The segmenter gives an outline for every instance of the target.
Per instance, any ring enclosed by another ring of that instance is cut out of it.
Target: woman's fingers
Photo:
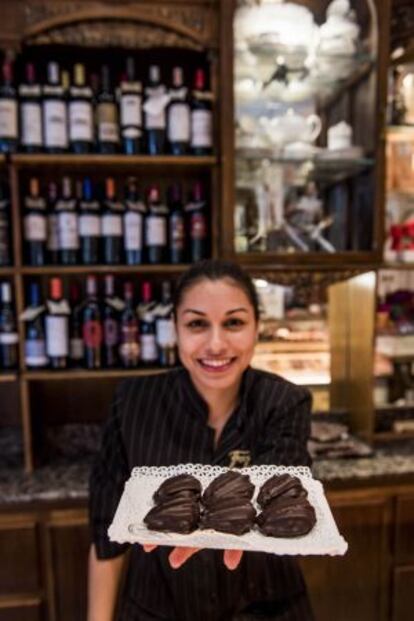
[[[145,552],[150,552],[157,548],[158,546],[155,544],[143,544],[143,548]]]
[[[243,550],[225,550],[224,553],[223,560],[226,567],[230,570],[236,569],[240,562],[243,554]]]
[[[176,569],[183,565],[188,559],[200,550],[200,548],[184,547],[175,547],[169,556],[169,562],[172,568]]]

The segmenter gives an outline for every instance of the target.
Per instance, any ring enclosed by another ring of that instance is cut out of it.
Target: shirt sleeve
[[[292,386],[281,405],[270,405],[270,413],[263,431],[260,435],[260,439],[255,458],[254,463],[258,465],[266,464],[300,466],[311,466],[311,459],[307,449],[307,443],[310,433],[310,424],[312,397],[309,391],[301,387]]]
[[[96,552],[98,559],[109,559],[120,555],[128,549],[129,544],[120,544],[109,541],[107,531],[112,521],[124,488],[124,484],[129,477],[129,469],[121,432],[120,417],[120,407],[122,400],[122,384],[117,390],[111,406],[111,413],[103,429],[101,448],[95,459],[90,475],[89,504],[90,527],[92,540],[96,547]]]

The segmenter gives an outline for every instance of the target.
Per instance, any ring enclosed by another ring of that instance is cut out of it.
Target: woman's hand
[[[189,558],[202,549],[203,548],[181,547],[175,547],[169,555],[169,562],[172,568],[176,569],[182,566]],[[244,551],[238,550],[224,550],[223,561],[226,567],[230,570],[236,569],[240,562]],[[144,544],[143,548],[145,552],[150,552],[155,549],[158,545]]]

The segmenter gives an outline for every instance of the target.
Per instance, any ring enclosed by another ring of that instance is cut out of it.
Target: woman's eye
[[[206,327],[207,323],[204,320],[200,319],[194,319],[187,323],[186,326],[191,329],[200,329]]]
[[[242,319],[236,318],[230,318],[232,319],[228,319],[225,323],[225,326],[231,328],[235,328],[242,327],[245,323]]]

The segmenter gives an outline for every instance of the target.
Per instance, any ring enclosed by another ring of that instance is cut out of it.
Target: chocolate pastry
[[[257,518],[257,523],[261,532],[266,536],[281,537],[293,537],[306,535],[314,526],[316,522],[316,517],[314,509],[305,498],[280,498],[272,501]]]
[[[231,498],[221,499],[221,503],[207,508],[203,512],[200,519],[200,529],[206,529],[210,528],[218,531],[238,535],[244,534],[250,530],[254,524],[255,520],[256,512],[249,500],[242,497],[229,497]]]
[[[143,521],[149,529],[157,531],[167,531],[185,534],[189,534],[197,528],[200,513],[199,509],[199,505],[196,499],[185,498],[178,496],[155,506],[148,512]]]
[[[215,505],[223,499],[230,497],[244,498],[249,500],[252,498],[254,491],[254,485],[252,484],[248,475],[242,475],[241,473],[231,470],[218,476],[208,485],[202,497],[203,504],[207,506]]]
[[[201,484],[194,476],[186,474],[182,474],[171,477],[163,482],[153,495],[154,502],[159,503],[166,501],[175,497],[178,495],[182,498],[190,498],[199,499],[201,492]]]
[[[257,499],[258,504],[263,508],[274,499],[280,497],[291,497],[295,498],[307,496],[307,492],[302,485],[299,479],[286,473],[281,475],[275,475],[268,479],[262,486],[259,492]]]

